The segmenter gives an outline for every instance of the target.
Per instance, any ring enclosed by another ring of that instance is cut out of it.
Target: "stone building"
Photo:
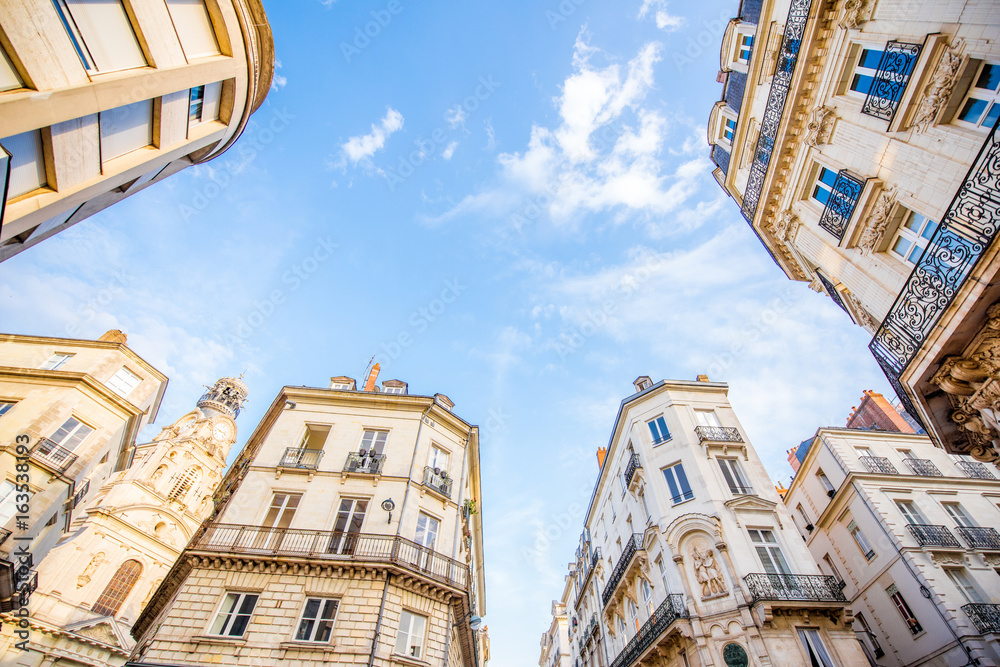
[[[218,488],[213,515],[199,529],[132,628],[137,644],[129,665],[273,665],[278,664],[435,665],[481,667],[489,652],[480,624],[485,610],[478,429],[455,415],[448,397],[409,395],[406,383],[390,380],[378,391],[372,376],[360,392],[351,378],[337,377],[329,388],[285,387],[278,394]]]
[[[635,381],[636,392],[622,401],[607,447],[598,451],[600,471],[587,512],[576,561],[569,568],[570,591],[566,603],[572,664],[590,667],[653,664],[675,667],[770,665],[836,667],[863,664],[864,657],[851,629],[852,617],[847,602],[834,577],[822,573],[795,529],[790,511],[781,501],[727,399],[728,386],[699,375],[698,381],[653,381],[644,375]]]
[[[21,582],[14,582],[14,561],[29,568],[38,563],[84,514],[83,508],[113,475],[127,469],[133,459],[135,439],[141,429],[155,419],[168,379],[126,345],[126,334],[113,329],[94,341],[4,334],[0,336],[0,612],[21,606],[19,596],[14,594],[14,583],[35,586],[38,572],[22,571]],[[31,555],[14,557],[15,551]]]
[[[855,322],[873,334],[870,348],[910,414],[922,422],[931,437],[952,452],[995,461],[1000,427],[994,412],[1000,389],[992,377],[1000,368],[993,359],[1000,292],[994,237],[1000,225],[1000,193],[996,163],[1000,147],[995,130],[1000,111],[1000,15],[993,0],[743,0],[723,39],[721,53],[723,95],[710,114],[708,137],[717,181],[734,200],[760,241],[786,275],[830,296]]]
[[[568,575],[566,579],[567,584],[564,590],[563,601],[553,601],[551,609],[552,621],[547,631],[543,633],[540,642],[540,655],[538,663],[539,667],[569,667],[573,665],[568,636],[568,621],[566,609],[566,601],[570,593],[570,583],[571,579]]]
[[[221,154],[236,141],[270,89],[274,60],[271,32],[260,0],[110,0],[100,3],[59,0],[26,0],[0,3],[0,119],[0,192],[7,194],[0,204],[0,262],[189,165],[202,163]]]
[[[922,435],[894,432],[823,427],[799,448],[806,452],[784,499],[809,550],[826,573],[836,578],[851,603],[856,634],[870,665],[955,667],[1000,664],[1000,532],[1000,481],[997,468],[964,456],[949,455]]]
[[[97,485],[68,531],[37,567],[39,585],[30,598],[27,653],[17,647],[10,615],[1,635],[0,664],[32,667],[65,664],[105,667],[124,664],[134,644],[128,630],[195,531],[211,511],[213,493],[221,480],[227,455],[236,438],[235,420],[247,391],[240,379],[222,378],[199,400],[196,408],[163,430],[152,442],[137,446],[130,466]]]

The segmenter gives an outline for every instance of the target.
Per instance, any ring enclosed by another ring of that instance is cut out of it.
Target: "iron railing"
[[[728,484],[730,491],[735,495],[755,495],[753,490],[751,486],[733,482],[734,483]]]
[[[847,602],[843,589],[836,577],[829,575],[815,575],[752,573],[743,577],[751,597],[750,605],[763,601],[790,601]]]
[[[593,613],[587,626],[582,629],[582,634],[578,641],[579,650],[581,657],[585,656],[586,648],[590,643],[592,638],[596,636],[596,630],[598,627],[597,613]]]
[[[743,443],[744,441],[737,428],[731,427],[703,426],[699,426],[694,429],[699,439],[699,443],[703,443],[707,441],[718,442],[724,442]]]
[[[956,530],[963,540],[972,548],[986,550],[1000,550],[1000,534],[996,529],[988,527],[973,527],[959,526]]]
[[[842,310],[850,316],[850,313],[839,292],[834,285],[821,271],[817,271],[816,274],[828,295]]]
[[[927,459],[904,458],[905,462],[915,475],[934,477],[943,477],[943,474],[931,460]]]
[[[469,580],[468,566],[436,552],[432,549],[398,536],[343,532],[212,523],[208,525],[203,534],[192,543],[191,549],[215,552],[267,556],[288,556],[333,561],[370,562],[392,563],[429,578],[464,590]]]
[[[440,469],[429,466],[425,466],[423,484],[444,495],[449,498],[451,497],[453,481],[446,473]]]
[[[278,467],[309,469],[316,471],[323,456],[323,450],[290,447],[286,449]]]
[[[607,606],[636,553],[640,550],[644,550],[643,539],[643,534],[639,533],[635,533],[628,539],[623,548],[623,551],[614,571],[612,572],[604,589],[602,595],[603,606]]]
[[[575,601],[575,608],[578,612],[581,603],[585,598],[584,592],[585,592],[595,568],[601,560],[602,556],[600,547],[596,547],[591,553],[589,559],[584,556],[584,569],[581,574],[579,591],[580,589],[580,594]]]
[[[888,458],[883,457],[865,456],[860,456],[858,460],[865,466],[869,472],[895,475],[899,473]]]
[[[81,502],[88,492],[90,484],[89,478],[75,493],[72,499],[72,504],[71,509],[75,509]]]
[[[863,180],[850,174],[847,170],[840,170],[835,180],[818,224],[823,229],[841,241],[846,231],[859,199],[864,186]]]
[[[968,277],[973,271],[1000,228],[1000,143],[997,133],[1000,123],[998,119],[935,232],[868,347],[909,414],[919,421],[919,413],[903,386],[900,379]]]
[[[962,608],[981,634],[986,634],[990,633],[1000,634],[1000,604],[969,603],[963,606]]]
[[[641,467],[640,459],[637,453],[633,452],[630,458],[625,471],[625,484],[626,488],[630,487],[632,481],[637,469]]]
[[[358,453],[350,452],[347,457],[344,468],[344,472],[354,472],[372,474],[381,474],[386,456],[385,454],[363,453]]]
[[[0,528],[0,545],[4,544],[5,542],[10,536],[12,534],[11,530]]]
[[[916,62],[922,50],[922,45],[890,41],[887,44],[862,109],[862,113],[892,122],[908,83]]]
[[[66,471],[78,458],[72,451],[46,438],[40,438],[28,454],[54,468],[61,473]]]
[[[982,479],[996,479],[984,463],[979,462],[957,461],[957,466],[967,474],[969,478]]]
[[[920,546],[949,547],[961,548],[960,544],[947,527],[942,525],[914,524],[908,524],[907,528],[917,541]]]
[[[610,667],[622,667],[639,664],[639,659],[668,629],[670,625],[680,618],[686,618],[688,615],[682,594],[669,594],[662,604],[658,607],[612,662]]]

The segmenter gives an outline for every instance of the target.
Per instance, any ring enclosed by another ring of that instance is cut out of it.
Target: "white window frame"
[[[68,450],[73,451],[95,431],[93,427],[74,415],[71,415],[53,432],[52,437],[48,438],[51,442],[55,443]],[[76,422],[76,426],[71,426],[61,440],[55,439],[55,435],[61,430],[67,426],[71,420]],[[80,437],[76,437],[84,429],[88,430]],[[72,442],[72,447],[68,444]]]
[[[958,126],[973,128],[980,131],[990,131],[993,126],[983,124],[992,106],[1000,107],[1000,87],[996,90],[976,87],[986,67],[991,66],[1000,69],[1000,62],[992,62],[983,60],[979,65],[970,83],[969,88],[956,110],[954,121]],[[962,112],[973,98],[987,103],[979,119],[974,123],[961,119]]]
[[[807,195],[808,201],[817,206],[825,207],[830,198],[833,194],[833,183],[827,183],[822,180],[824,170],[833,174],[834,180],[834,184],[839,171],[819,162],[815,162],[816,168],[815,175],[811,182]],[[821,189],[827,192],[827,203],[820,200],[816,195],[817,189]]]
[[[886,250],[892,257],[911,266],[916,264],[938,227],[938,223],[928,217],[914,211],[908,211],[893,235]],[[908,245],[903,252],[897,251],[897,246],[904,242]],[[914,230],[910,225],[915,223],[918,229]]]
[[[249,628],[252,617],[260,598],[260,592],[232,591],[226,591],[213,617],[208,629],[207,634],[211,636],[228,637],[233,637],[237,638],[245,636],[246,632]],[[242,633],[238,634],[231,634],[237,619],[244,616],[248,619]],[[239,612],[248,597],[253,597],[254,601],[248,613],[244,614]],[[229,612],[223,611],[230,596],[236,596]],[[214,630],[223,616],[227,617],[217,631]]]
[[[690,483],[690,479],[687,475],[682,462],[677,462],[661,469],[668,487],[670,494],[670,498],[672,505],[677,505],[694,499],[695,495]],[[684,481],[688,487],[685,491],[681,481],[681,477],[677,472],[678,467],[683,475]],[[671,485],[671,478],[676,486],[678,493],[674,494],[674,489]]]
[[[977,604],[986,602],[977,587],[969,576],[964,568],[944,568],[946,574],[959,591],[963,598],[969,603],[973,603]]]
[[[71,358],[76,355],[72,353],[59,353],[57,352],[50,356],[43,364],[40,368],[40,370],[58,370]]]
[[[116,1],[121,13],[113,16],[108,14],[114,1],[100,3],[105,12],[98,14],[88,14],[86,0],[55,0],[54,4],[72,44],[85,69],[92,73],[104,73],[120,71],[149,66],[139,41],[136,30],[121,0]],[[110,52],[105,46],[114,44],[120,50],[117,54]],[[122,58],[120,62],[112,62],[117,58]]]
[[[694,409],[696,420],[700,426],[722,428],[722,425],[715,410],[708,410]]]
[[[927,525],[927,520],[914,501],[910,500],[894,500],[895,504],[898,510],[910,525]]]
[[[7,197],[8,201],[31,194],[47,186],[48,182],[45,164],[45,149],[41,131],[36,129],[3,138],[0,141],[5,152],[10,155],[9,162],[10,173],[7,186]]]
[[[121,367],[105,384],[121,397],[125,398],[142,382],[142,378],[125,367]]]
[[[424,512],[419,512],[415,531],[414,542],[421,546],[431,550],[436,549],[437,540],[440,532],[441,520],[434,516]]]
[[[448,450],[432,442],[428,457],[428,461],[427,465],[433,469],[439,469],[443,472],[448,472],[450,464],[451,452]]]
[[[30,502],[30,499],[33,494],[30,490],[18,492],[17,487],[14,483],[8,480],[0,480],[0,527],[4,526],[7,522],[17,514],[17,505],[22,503],[17,502],[17,495],[27,493],[28,497],[26,502]]]
[[[752,56],[753,48],[753,43],[756,36],[752,33],[737,32],[736,37],[736,49],[734,55],[734,61],[747,66]],[[749,37],[749,43],[746,41]]]
[[[668,425],[666,424],[665,415],[661,414],[651,420],[647,421],[647,426],[649,429],[653,444],[658,445],[667,442],[672,439]]]
[[[101,159],[102,165],[116,159],[151,146],[153,142],[153,123],[154,99],[147,99],[99,112],[99,123]],[[145,125],[119,125],[123,119],[142,120]],[[146,134],[141,134],[144,126]]]
[[[855,543],[866,559],[869,562],[875,558],[877,554],[870,544],[858,525],[852,520],[848,525],[848,530],[854,540]]]
[[[836,666],[827,648],[823,642],[818,629],[812,628],[797,628],[800,640],[807,653],[811,658],[810,662],[814,662],[821,667],[836,667]]]
[[[753,487],[747,478],[738,459],[737,458],[719,457],[718,461],[727,485],[732,493],[744,495],[754,495]]]
[[[755,551],[762,566],[767,574],[792,574],[791,569],[776,536],[773,528],[747,528],[748,534]]]
[[[964,509],[960,502],[957,501],[941,502],[943,507],[951,518],[955,521],[956,525],[961,527],[972,528],[978,527],[978,525]]]
[[[180,44],[185,56],[189,60],[214,56],[221,53],[219,39],[207,8],[204,2],[200,3],[200,11],[195,6],[199,3],[179,2],[172,0],[167,0],[166,4],[176,31]],[[211,37],[211,44],[208,43],[207,36]],[[188,30],[189,26],[198,30]]]
[[[428,617],[416,613],[404,608],[401,612],[394,653],[412,658],[421,659],[423,651]]]
[[[822,470],[818,470],[816,475],[819,480],[824,491],[828,492],[828,496],[830,491],[836,492],[836,487],[832,483],[828,477]]]
[[[886,46],[855,44],[858,48],[852,63],[848,80],[846,85],[845,94],[857,99],[864,100],[868,97],[868,92],[863,92],[853,89],[855,79],[860,76],[869,76],[873,81],[873,86],[878,70],[878,64],[881,62],[882,56],[879,57],[874,67],[866,66],[861,65],[865,50],[879,53],[884,55]]]
[[[17,401],[6,401],[0,400],[0,417],[2,417],[6,414],[16,405]]]
[[[295,627],[294,641],[322,644],[326,644],[330,642],[333,636],[333,631],[336,625],[336,619],[340,609],[340,599],[334,598],[311,596],[307,596],[303,604],[301,613]],[[316,600],[319,604],[315,616],[305,616],[310,602]],[[329,636],[325,639],[316,639],[320,628],[329,623]],[[312,622],[312,626],[308,629],[306,638],[301,637],[303,626],[307,622]],[[334,606],[332,616],[328,619],[323,617],[332,602]]]
[[[383,454],[389,433],[389,430],[371,429],[364,429],[360,445],[359,446],[359,452],[365,451],[377,454]]]

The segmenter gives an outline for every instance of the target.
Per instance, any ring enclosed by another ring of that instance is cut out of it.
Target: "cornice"
[[[0,378],[5,379],[28,381],[38,384],[70,386],[79,385],[91,394],[117,409],[124,418],[136,417],[142,414],[142,410],[87,373],[52,370],[44,370],[19,367],[0,366]]]
[[[168,378],[162,373],[129,348],[127,344],[107,341],[62,338],[58,337],[30,336],[11,334],[0,334],[0,343],[6,342],[36,345],[51,345],[63,347],[93,348],[98,349],[115,350],[123,354],[160,380],[166,384]],[[58,371],[45,371],[55,373]]]

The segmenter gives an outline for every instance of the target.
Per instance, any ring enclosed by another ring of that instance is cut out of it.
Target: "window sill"
[[[324,652],[335,652],[337,649],[336,645],[329,642],[313,642],[298,640],[291,640],[279,643],[279,648],[287,650],[309,651]]]
[[[409,656],[408,656],[394,652],[390,655],[393,661],[417,667],[429,667],[431,663]]]
[[[197,644],[218,644],[241,645],[246,645],[246,637],[234,637],[207,635],[198,635],[191,638],[190,642]]]
[[[654,441],[652,443],[654,447],[670,442],[673,438],[672,439],[672,436],[666,438]]]
[[[693,496],[692,498],[681,500],[677,502],[672,502],[672,507],[676,507],[693,501],[695,499]]]

